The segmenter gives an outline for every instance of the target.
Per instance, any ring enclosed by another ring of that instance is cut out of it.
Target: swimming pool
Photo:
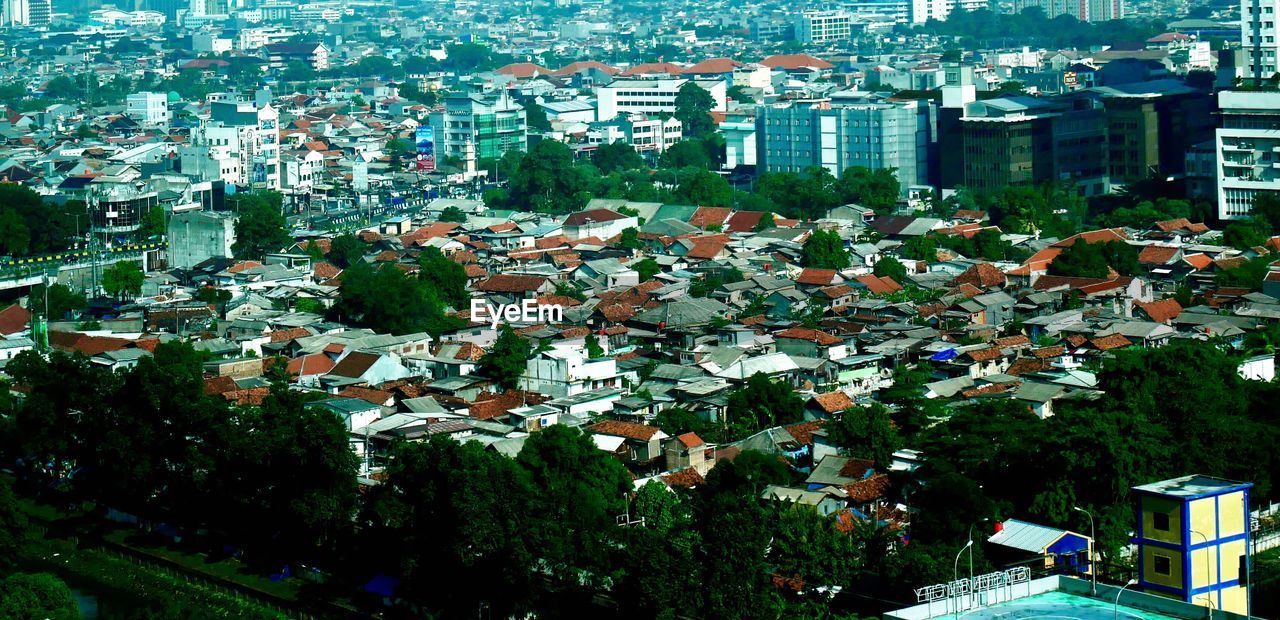
[[[1112,603],[1102,600],[1080,596],[1060,591],[1052,591],[1021,598],[965,612],[957,616],[953,614],[936,617],[969,620],[1115,620],[1117,609]],[[1179,620],[1174,617],[1120,605],[1117,610],[1121,620]]]

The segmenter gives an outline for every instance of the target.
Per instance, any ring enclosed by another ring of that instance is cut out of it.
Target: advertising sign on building
[[[417,127],[415,135],[416,151],[416,167],[418,171],[428,172],[436,170],[436,164],[434,148],[434,130],[433,126],[427,125]]]

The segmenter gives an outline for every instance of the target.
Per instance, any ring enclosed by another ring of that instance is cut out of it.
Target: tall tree
[[[873,170],[860,166],[853,166],[845,170],[837,182],[837,190],[843,202],[854,203],[873,209],[878,213],[889,213],[896,205],[901,188],[895,169],[880,168]]]
[[[445,314],[445,304],[433,288],[424,281],[412,278],[393,265],[374,267],[360,260],[344,272],[338,300],[328,312],[335,320],[354,322],[378,331],[397,335],[425,331],[437,337],[444,332],[461,326],[461,321]]]
[[[700,137],[713,131],[715,126],[709,113],[715,108],[715,99],[711,94],[693,81],[688,81],[680,88],[675,98],[674,104],[675,108],[674,116],[682,123],[684,136]]]
[[[803,401],[784,380],[775,381],[762,373],[756,373],[749,378],[744,387],[730,394],[727,402],[728,422],[735,436],[774,426],[799,422],[803,416]]]
[[[0,617],[22,620],[76,620],[81,617],[74,597],[68,586],[55,576],[45,573],[34,574],[16,573],[5,578],[0,584]]]
[[[513,389],[518,386],[526,368],[526,364],[531,354],[530,342],[508,326],[503,326],[502,330],[494,343],[480,360],[480,371],[507,389]]]
[[[432,247],[426,247],[419,257],[419,278],[433,288],[444,302],[456,309],[463,309],[469,306],[470,295],[467,290],[467,275],[464,267],[444,256],[438,248]]]
[[[829,431],[832,441],[849,455],[873,460],[878,467],[886,469],[891,465],[893,453],[901,447],[901,441],[887,408],[878,402],[868,407],[853,407],[840,413]]]
[[[261,259],[266,253],[278,251],[287,245],[291,240],[282,210],[282,199],[278,192],[256,192],[248,194],[239,194],[232,198],[231,202],[238,215],[235,225],[236,240],[231,247],[234,257],[242,259]]]
[[[132,261],[120,261],[103,271],[103,288],[108,295],[118,300],[130,299],[141,294],[145,277],[140,267]]]
[[[592,154],[592,161],[602,174],[609,174],[613,172],[641,168],[645,167],[645,161],[636,151],[632,145],[623,141],[617,141],[600,145]]]
[[[907,269],[899,260],[892,256],[885,256],[878,260],[873,268],[873,274],[879,277],[887,277],[901,284],[906,283]]]
[[[851,260],[849,254],[845,249],[843,240],[836,231],[819,230],[812,233],[802,246],[801,261],[804,266],[823,269],[834,269],[839,270],[849,267]]]

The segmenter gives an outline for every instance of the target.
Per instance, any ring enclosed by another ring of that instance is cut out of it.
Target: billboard
[[[416,169],[419,171],[430,172],[436,170],[436,162],[434,148],[434,128],[430,125],[422,125],[417,128],[415,133],[416,155]]]

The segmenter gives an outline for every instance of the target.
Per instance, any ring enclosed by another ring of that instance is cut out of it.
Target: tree
[[[732,461],[720,460],[707,475],[707,483],[717,494],[721,493],[756,498],[762,489],[769,485],[788,485],[791,481],[792,477],[785,460],[780,456],[752,449],[741,451]]]
[[[781,510],[768,557],[777,574],[787,579],[799,579],[807,590],[823,586],[845,586],[852,580],[856,567],[857,550],[852,536],[837,529],[835,517],[822,515],[806,507],[793,506],[788,509]]]
[[[638,273],[640,282],[645,282],[653,278],[657,273],[661,272],[661,267],[654,258],[645,258],[635,264],[635,268]]]
[[[932,236],[922,235],[911,238],[904,242],[902,250],[902,255],[906,258],[913,260],[933,262],[938,260],[937,253],[937,239]]]
[[[526,113],[526,123],[528,130],[536,132],[549,132],[553,129],[545,109],[539,104],[531,100],[523,106]]]
[[[812,233],[802,246],[801,261],[804,266],[813,268],[842,270],[849,267],[851,259],[844,247],[844,241],[836,231],[819,230]]]
[[[608,568],[608,557],[614,547],[613,537],[617,530],[615,516],[623,513],[626,495],[634,490],[631,476],[620,462],[598,448],[585,432],[563,425],[552,425],[530,436],[515,459],[529,474],[535,485],[535,496],[521,508],[528,511],[530,521],[526,533],[530,545],[538,551],[553,584],[578,589],[584,582],[597,584]]]
[[[32,574],[24,573],[17,573],[6,577],[0,585],[0,617],[22,620],[76,620],[81,617],[74,597],[67,585],[55,576],[45,573]]]
[[[1244,250],[1263,245],[1270,236],[1271,230],[1269,225],[1265,219],[1260,217],[1256,217],[1241,221],[1235,221],[1227,225],[1223,233],[1223,243],[1238,249]]]
[[[565,213],[581,207],[586,201],[586,192],[589,179],[583,169],[575,165],[572,152],[568,146],[555,140],[542,140],[533,147],[528,155],[520,159],[519,165],[510,178],[510,187],[509,201],[512,207],[519,210],[552,213]]]
[[[617,141],[600,145],[592,154],[592,161],[602,174],[608,174],[613,172],[641,168],[645,167],[645,161],[635,150],[631,144],[623,141]]]
[[[444,209],[439,217],[439,222],[460,223],[466,223],[468,219],[466,214],[457,206],[450,205]]]
[[[275,384],[262,406],[243,412],[244,437],[239,440],[227,469],[245,477],[234,491],[239,497],[228,498],[243,523],[230,526],[262,560],[312,562],[341,541],[350,530],[356,506],[358,459],[351,450],[349,432],[341,418],[329,409],[305,405],[303,394],[288,389],[284,384]]]
[[[8,480],[0,480],[0,571],[7,571],[12,568],[18,557],[18,553],[25,543],[28,536],[28,520],[19,508],[17,498],[13,493]]]
[[[1138,251],[1136,247],[1120,241],[1093,243],[1079,241],[1066,248],[1049,264],[1049,273],[1064,276],[1094,278],[1107,278],[1112,269],[1123,275],[1135,275],[1141,270],[1137,258]]]
[[[702,145],[690,139],[686,139],[669,146],[658,159],[659,167],[667,169],[682,169],[689,168],[710,169],[711,161]]]
[[[419,257],[419,278],[430,286],[444,302],[456,309],[462,309],[468,307],[471,298],[467,288],[468,280],[465,269],[462,265],[444,256],[438,248],[426,246]]]
[[[415,150],[414,144],[408,140],[402,138],[394,137],[386,141],[383,151],[394,160],[401,159]]]
[[[620,246],[627,249],[638,250],[644,248],[644,243],[638,238],[638,230],[633,227],[628,227],[621,232],[619,242]]]
[[[585,350],[588,358],[591,359],[596,359],[604,357],[605,353],[604,350],[599,343],[598,337],[593,333],[588,333],[584,339]]]
[[[888,409],[878,402],[869,407],[858,407],[847,409],[840,413],[829,431],[832,441],[849,455],[873,460],[878,467],[886,470],[892,462],[892,454],[901,447],[901,442]]]
[[[122,300],[135,297],[141,294],[143,284],[145,276],[140,267],[131,261],[120,261],[103,271],[103,288],[108,295],[118,300]]]
[[[680,172],[680,182],[675,192],[675,197],[679,200],[695,205],[713,207],[729,207],[732,202],[732,189],[722,176],[705,169],[687,169]]]
[[[714,131],[714,124],[709,114],[715,107],[715,100],[710,93],[694,82],[689,80],[680,88],[675,98],[674,104],[675,108],[674,117],[682,123],[684,135],[697,138]]]
[[[381,332],[399,335],[425,331],[437,337],[442,333],[462,325],[461,321],[445,314],[445,303],[434,289],[425,281],[412,278],[393,265],[374,267],[360,260],[344,272],[337,302],[330,309],[329,313],[336,320],[353,322]]]
[[[236,240],[232,246],[233,255],[240,259],[261,259],[266,253],[277,251],[290,243],[291,239],[282,210],[282,196],[276,192],[257,192],[246,194],[238,194],[231,198],[231,202],[238,215],[235,225]]]
[[[836,183],[836,190],[843,202],[859,204],[872,209],[881,214],[887,213],[896,207],[901,187],[896,175],[896,169],[882,168],[873,170],[860,166],[852,166],[844,171]]]
[[[403,575],[409,590],[430,590],[429,606],[451,616],[472,613],[483,601],[503,618],[528,609],[536,578],[535,549],[529,544],[526,510],[509,510],[512,504],[527,506],[533,501],[534,489],[529,473],[512,459],[471,442],[461,443],[439,435],[422,442],[393,444],[388,462],[386,483],[372,490],[361,520],[371,525],[364,547],[379,550],[369,554],[370,561],[385,564],[382,570]],[[496,578],[505,586],[498,596],[486,585]]]
[[[775,381],[762,373],[756,373],[749,378],[744,387],[730,394],[727,403],[727,421],[734,431],[733,436],[745,435],[760,429],[799,422],[803,419],[803,401],[785,381]]]
[[[662,410],[656,415],[653,422],[667,434],[673,437],[690,432],[701,435],[707,433],[708,423],[688,409],[678,406],[673,406]]]
[[[627,528],[621,568],[622,576],[614,593],[623,604],[621,608],[627,617],[676,619],[682,611],[688,613],[701,608],[700,588],[702,569],[697,553],[701,546],[699,534],[692,526],[692,511],[687,502],[660,483],[649,482],[637,491],[632,508],[633,518],[643,519],[644,527]]]
[[[530,342],[509,327],[504,325],[495,342],[480,360],[479,370],[486,376],[496,381],[505,388],[512,389],[517,388],[526,368],[526,364],[531,354]]]
[[[716,493],[699,512],[699,528],[703,533],[703,548],[713,550],[714,561],[706,562],[703,594],[706,599],[705,616],[715,618],[775,618],[781,616],[781,602],[771,581],[767,551],[774,530],[771,517],[758,502],[729,493]]]
[[[887,277],[900,284],[906,282],[907,274],[906,267],[898,260],[892,256],[885,256],[878,260],[873,268],[873,274],[878,277]]]
[[[352,234],[346,233],[332,239],[327,259],[339,268],[345,269],[364,258],[367,246]]]
[[[84,295],[63,284],[53,283],[48,286],[47,294],[45,285],[39,284],[32,287],[27,306],[30,311],[42,313],[51,320],[61,320],[67,318],[74,312],[84,309],[87,304]]]
[[[31,241],[31,233],[20,215],[13,210],[0,211],[0,253],[12,256],[21,256],[27,254]]]

